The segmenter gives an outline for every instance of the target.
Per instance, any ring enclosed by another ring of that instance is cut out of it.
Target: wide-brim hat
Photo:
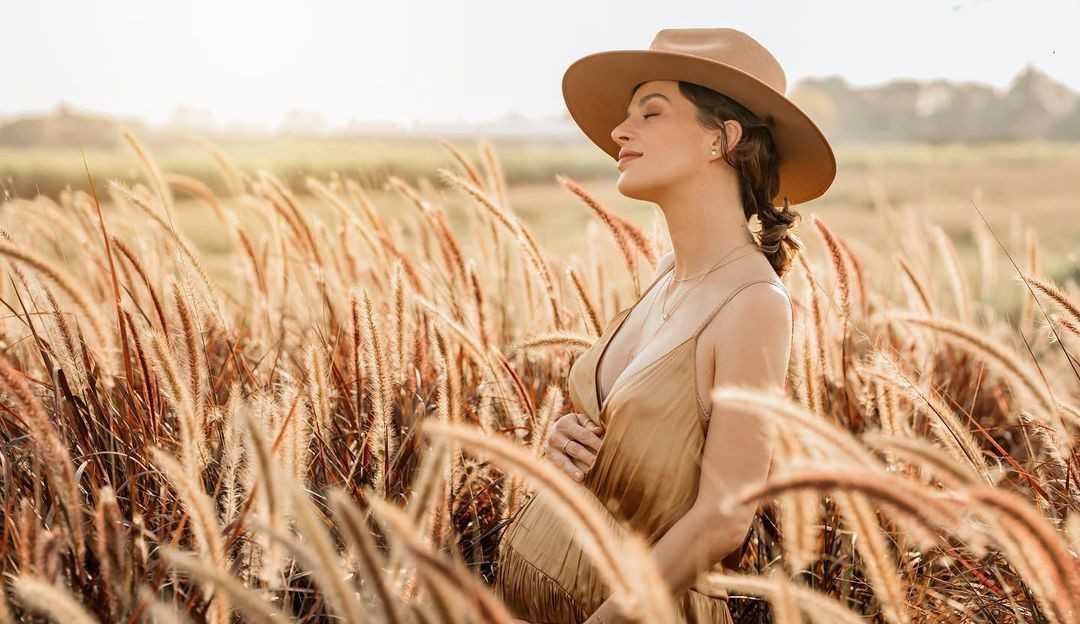
[[[611,137],[611,131],[624,120],[633,89],[641,83],[653,80],[681,80],[710,88],[737,101],[764,121],[772,120],[771,131],[780,156],[780,188],[773,205],[782,205],[785,195],[791,205],[820,197],[829,188],[836,174],[836,160],[831,146],[819,128],[786,94],[786,77],[779,63],[767,49],[742,31],[726,28],[661,29],[655,36],[648,50],[614,50],[587,55],[572,63],[563,75],[562,92],[570,115],[589,138],[616,161],[620,147]]]

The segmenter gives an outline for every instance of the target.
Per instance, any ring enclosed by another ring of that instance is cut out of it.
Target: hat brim
[[[734,67],[708,58],[679,53],[653,50],[617,50],[597,53],[582,57],[569,66],[563,76],[562,91],[570,115],[586,135],[616,161],[620,147],[611,137],[611,131],[624,120],[632,88],[640,83],[652,80],[680,80],[705,86],[732,98],[761,118],[771,115],[774,122],[771,130],[780,155],[780,188],[773,205],[782,205],[785,195],[791,205],[817,198],[829,188],[836,174],[836,160],[832,148],[821,131],[801,109],[784,95],[758,79]]]

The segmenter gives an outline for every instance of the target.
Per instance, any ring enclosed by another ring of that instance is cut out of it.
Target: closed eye
[[[643,115],[643,118],[648,118],[652,116],[656,116],[660,114],[658,113],[650,113],[652,114],[647,114]]]

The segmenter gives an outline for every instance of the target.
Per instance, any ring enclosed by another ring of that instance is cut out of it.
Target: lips
[[[626,163],[635,158],[642,156],[641,154],[633,153],[627,153],[619,158],[618,162],[618,166],[621,170],[625,165]]]

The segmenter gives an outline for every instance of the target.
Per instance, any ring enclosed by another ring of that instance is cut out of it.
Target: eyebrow
[[[657,97],[662,98],[666,101],[670,103],[670,99],[664,95],[660,93],[655,92],[646,95],[642,97],[638,100],[638,106],[640,107],[644,105],[646,101],[652,98]],[[627,108],[627,114],[630,115],[630,110]]]

